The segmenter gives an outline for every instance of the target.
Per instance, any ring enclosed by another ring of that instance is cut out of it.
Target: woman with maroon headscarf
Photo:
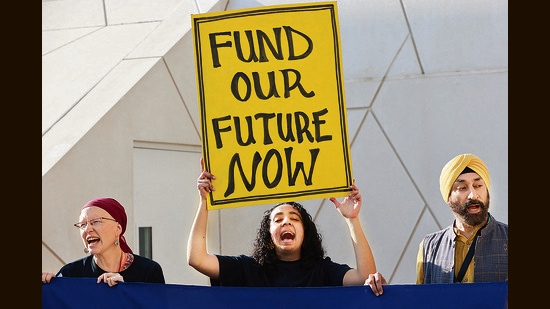
[[[113,287],[119,282],[132,282],[165,283],[163,272],[160,264],[148,258],[134,254],[128,245],[123,235],[126,229],[127,217],[123,206],[113,198],[97,198],[88,202],[82,207],[78,223],[74,224],[79,230],[85,247],[84,252],[91,255],[72,262],[62,267],[54,277],[86,277],[97,278],[97,283],[104,282]],[[50,272],[42,272],[42,283],[49,283],[54,275]]]

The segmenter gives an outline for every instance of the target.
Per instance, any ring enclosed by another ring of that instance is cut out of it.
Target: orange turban
[[[468,167],[477,173],[484,181],[489,191],[490,187],[490,174],[484,162],[478,157],[470,153],[466,154],[460,154],[449,161],[443,168],[441,172],[439,181],[440,183],[440,192],[446,203],[449,196],[454,182],[466,167]]]

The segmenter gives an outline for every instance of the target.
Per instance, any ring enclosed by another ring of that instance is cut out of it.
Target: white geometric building
[[[151,227],[152,258],[162,265],[167,283],[209,285],[208,279],[186,264],[187,238],[198,203],[196,179],[200,171],[201,144],[195,68],[191,27],[191,14],[307,1],[187,0],[42,0],[42,269],[57,272],[62,265],[84,256],[83,245],[78,232],[73,226],[84,203],[96,197],[114,197],[125,206],[129,219],[125,235],[134,253],[140,253],[140,227]],[[453,216],[439,194],[439,173],[445,163],[459,153],[473,152],[485,161],[491,174],[491,212],[499,221],[508,222],[508,2],[499,0],[339,0],[338,7],[350,145],[354,176],[363,196],[361,221],[374,253],[378,268],[392,284],[414,284],[416,252],[422,236],[452,224]],[[211,211],[208,245],[212,253],[230,254],[249,253],[262,213],[269,205]],[[353,251],[346,224],[330,202],[324,199],[303,201],[317,223],[328,255],[335,261],[355,266]]]

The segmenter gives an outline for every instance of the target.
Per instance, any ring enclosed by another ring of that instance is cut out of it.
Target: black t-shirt
[[[352,268],[346,264],[339,264],[332,261],[329,256],[318,260],[312,268],[308,269],[304,266],[300,260],[291,262],[281,261],[277,261],[273,272],[268,273],[266,269],[260,266],[252,257],[244,255],[234,256],[230,256],[216,255],[218,259],[220,268],[220,275],[219,280],[211,280],[211,285],[253,287],[308,287],[339,286],[343,286],[343,278],[345,273]]]
[[[158,283],[165,283],[165,280],[161,266],[156,261],[134,254],[134,260],[128,268],[120,272],[125,282],[135,282]],[[92,255],[88,256],[72,262],[63,266],[56,275],[58,277],[82,277],[97,278],[102,274],[106,272],[95,263]]]

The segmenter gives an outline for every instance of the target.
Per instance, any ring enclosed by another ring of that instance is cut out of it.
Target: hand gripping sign
[[[192,15],[192,26],[202,140],[202,153],[206,169],[218,177],[213,182],[216,190],[209,195],[209,209],[215,209],[255,205],[292,200],[346,196],[353,181],[347,130],[346,110],[337,9],[336,2],[317,2],[288,5],[280,5]]]

